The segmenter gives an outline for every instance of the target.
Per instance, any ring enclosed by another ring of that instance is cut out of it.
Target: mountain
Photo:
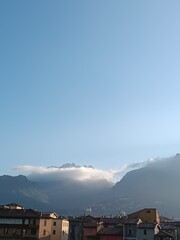
[[[38,184],[38,183],[33,182],[28,180],[25,176],[21,175],[13,177],[11,176],[3,175],[5,176],[0,176],[0,186],[1,186],[0,190],[0,194],[1,198],[0,197],[1,204],[6,204],[10,202],[15,202],[22,205],[27,208],[40,209],[47,209],[49,205],[48,202],[48,196],[43,192]]]
[[[1,198],[0,200],[0,204],[6,204],[11,202],[15,202],[27,208],[37,209],[41,211],[55,211],[65,215],[75,215],[84,214],[86,208],[90,207],[92,203],[96,202],[96,200],[101,198],[112,186],[108,181],[104,180],[87,181],[85,182],[81,181],[63,180],[54,179],[53,181],[48,179],[46,180],[33,181],[22,175],[14,177],[5,175],[0,177],[0,194]]]
[[[96,203],[97,199],[102,199],[102,196],[106,196],[107,191],[110,190],[112,185],[110,186],[109,187],[109,183],[105,183],[105,182],[101,180],[93,182],[93,183],[89,182],[67,181],[68,180],[64,181],[60,180],[62,181],[47,182],[43,182],[39,183],[43,192],[44,192],[48,195],[50,206],[51,204],[51,210],[53,209],[55,211],[65,215],[76,215],[83,214],[85,213],[85,209],[91,207],[91,203]]]
[[[55,168],[59,169],[57,168],[61,169],[68,168],[79,168],[82,166],[78,165],[74,164],[76,163],[66,163],[62,165],[58,167],[59,166],[52,166],[48,167],[49,169],[52,168],[54,169]],[[93,168],[91,165],[87,166],[88,165],[83,165],[83,167],[88,168]]]
[[[145,167],[135,170],[129,172],[124,176],[120,182],[116,183],[116,185],[112,188],[111,193],[109,198],[100,203],[106,210],[108,212],[114,214],[118,212],[116,211],[129,213],[140,209],[148,207],[157,208],[162,215],[166,215],[172,217],[180,217],[180,211],[179,207],[180,197],[180,188],[179,184],[180,180],[180,154],[176,154],[176,156],[169,158],[162,159],[158,159],[150,163]]]
[[[161,214],[170,217],[180,217],[180,210],[179,206],[180,198],[180,188],[179,184],[180,180],[180,154],[176,154],[176,156],[170,158],[158,159],[150,162],[144,167],[128,172],[122,179],[113,186],[107,179],[99,179],[97,178],[80,181],[68,178],[59,178],[57,174],[53,179],[53,172],[49,175],[27,177],[21,175],[16,177],[6,176],[0,176],[0,192],[1,200],[0,204],[6,204],[11,202],[15,202],[29,208],[35,208],[44,211],[55,211],[65,215],[77,215],[84,214],[86,208],[91,208],[94,215],[113,215],[130,213],[143,208],[157,208]],[[56,167],[65,169],[69,167],[78,168],[76,165],[68,165],[68,164],[63,167]],[[88,166],[85,171],[89,172]],[[78,173],[82,169],[77,169]],[[55,172],[57,170],[52,167]]]

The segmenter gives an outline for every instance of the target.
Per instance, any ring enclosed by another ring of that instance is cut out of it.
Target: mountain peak
[[[94,167],[90,165],[85,165],[81,166],[74,163],[66,163],[60,166],[51,166],[47,168],[57,168],[61,169],[68,168],[79,168],[83,167],[86,168],[90,168],[94,169]]]

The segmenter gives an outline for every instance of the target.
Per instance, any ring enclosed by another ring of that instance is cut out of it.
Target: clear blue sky
[[[167,0],[136,1],[128,0],[37,0],[0,0],[0,7],[0,141],[0,157],[1,163],[0,174],[13,174],[12,168],[19,165],[49,166],[54,165],[58,166],[67,162],[74,162],[78,164],[90,164],[100,169],[117,168],[124,164],[148,159],[148,158],[169,156],[180,152],[180,16],[180,2]]]

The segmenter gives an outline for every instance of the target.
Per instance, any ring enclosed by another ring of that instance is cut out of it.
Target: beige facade
[[[39,232],[39,239],[44,240],[68,240],[69,222],[67,219],[63,218],[58,218],[58,216],[56,215],[52,215],[52,213],[48,216],[43,217],[40,219]]]
[[[19,205],[14,203],[0,206],[0,239],[6,240],[14,239],[21,240],[19,239],[37,240],[41,239],[42,240],[68,240],[69,222],[66,218],[62,217],[58,217],[58,215],[53,212],[49,213],[45,213],[39,212],[35,210],[29,209],[25,209]]]

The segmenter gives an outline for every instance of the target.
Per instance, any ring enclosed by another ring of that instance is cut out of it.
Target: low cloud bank
[[[15,169],[21,172],[30,172],[31,174],[29,175],[31,179],[35,178],[39,178],[41,180],[64,180],[83,181],[87,181],[94,180],[92,181],[99,180],[106,180],[110,182],[112,181],[113,177],[113,171],[104,171],[99,169],[95,169],[91,167],[71,167],[67,168],[51,167],[41,167],[29,166],[25,165],[27,166],[19,166]]]
[[[54,167],[56,166],[49,167],[24,165],[25,166],[16,166],[15,170],[22,173],[27,173],[28,177],[32,180],[34,179],[44,181],[68,180],[73,181],[96,181],[100,180],[115,183],[121,180],[122,178],[127,172],[147,166],[149,162],[152,162],[152,160],[148,160],[148,161],[139,162],[130,164],[123,165],[120,169],[112,170],[103,170],[94,168],[91,166],[78,166],[73,163],[74,164],[65,164],[60,167]]]

